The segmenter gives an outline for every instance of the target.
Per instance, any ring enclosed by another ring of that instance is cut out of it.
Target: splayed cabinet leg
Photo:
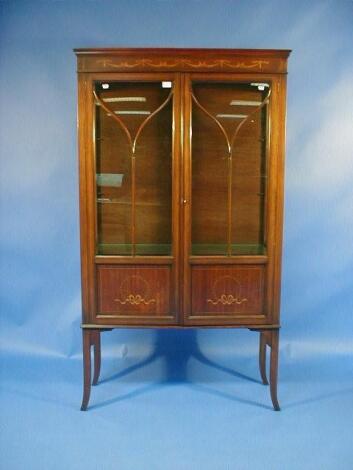
[[[94,374],[93,378],[92,385],[97,385],[99,378],[101,366],[101,343],[100,332],[99,330],[95,330],[91,333],[92,337],[92,341],[94,349]]]
[[[268,382],[266,374],[266,346],[267,342],[266,337],[266,332],[260,332],[259,349],[259,365],[260,373],[263,384],[268,385]]]
[[[85,411],[87,408],[90,396],[91,384],[91,352],[92,336],[92,332],[88,330],[82,330],[83,338],[83,376],[84,380],[83,385],[83,396],[81,408],[81,411]]]
[[[280,409],[277,396],[277,389],[278,367],[279,340],[279,330],[272,330],[270,333],[271,352],[270,361],[270,390],[273,406],[276,411],[279,411]]]

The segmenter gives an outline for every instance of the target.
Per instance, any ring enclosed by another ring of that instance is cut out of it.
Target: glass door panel
[[[192,107],[192,236],[191,255],[252,255],[265,254],[265,206],[267,167],[266,161],[268,106],[270,87],[268,83],[200,82],[192,82]]]
[[[97,202],[97,254],[116,255],[171,255],[172,169],[173,90],[172,82],[127,82],[111,81],[109,82],[96,82],[94,92],[96,108],[95,123]]]

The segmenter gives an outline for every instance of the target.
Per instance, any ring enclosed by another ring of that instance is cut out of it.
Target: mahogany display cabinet
[[[259,333],[259,362],[262,381],[266,385],[266,346],[270,347],[270,390],[274,409],[278,411],[277,385],[282,234],[286,99],[287,50],[203,49],[150,49],[111,48],[107,49],[76,49],[78,77],[78,112],[83,330],[84,388],[82,410],[88,407],[91,384],[91,347],[94,354],[93,385],[98,383],[101,362],[100,333],[115,328],[135,327],[164,328],[217,327],[246,328]]]

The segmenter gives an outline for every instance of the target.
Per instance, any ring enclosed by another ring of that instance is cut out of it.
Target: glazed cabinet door
[[[87,232],[96,234],[90,241],[91,265],[91,278],[94,294],[91,307],[91,321],[98,324],[173,324],[177,322],[177,308],[179,296],[179,211],[180,205],[179,182],[179,161],[180,133],[179,116],[180,86],[178,74],[91,74],[87,80],[87,98],[92,110],[88,115],[87,127],[92,131],[91,147],[86,149],[88,162],[92,162],[87,175],[87,184],[93,196],[88,208],[89,217],[88,224],[92,226]]]
[[[269,179],[276,178],[271,170],[270,155],[271,103],[274,86],[270,78],[247,77],[228,74],[220,75],[191,74],[185,77],[185,93],[184,112],[187,132],[184,143],[184,197],[185,201],[184,272],[184,321],[188,324],[258,324],[268,321],[269,300],[266,296],[266,288],[270,283],[268,270],[271,235],[268,222],[274,207],[274,201],[271,196]]]

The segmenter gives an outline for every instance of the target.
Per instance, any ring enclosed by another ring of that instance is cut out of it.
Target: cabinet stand
[[[101,364],[101,347],[100,334],[104,331],[111,331],[111,329],[83,329],[83,375],[84,379],[83,386],[83,395],[81,411],[87,410],[90,397],[91,385],[97,385],[99,379]],[[270,360],[270,391],[273,407],[275,411],[280,411],[277,395],[278,360],[279,330],[277,329],[270,330],[250,329],[250,330],[259,332],[259,366],[261,378],[264,385],[269,385],[266,374],[266,346],[271,347]],[[92,345],[94,354],[94,368],[93,379],[91,383],[91,349]]]

